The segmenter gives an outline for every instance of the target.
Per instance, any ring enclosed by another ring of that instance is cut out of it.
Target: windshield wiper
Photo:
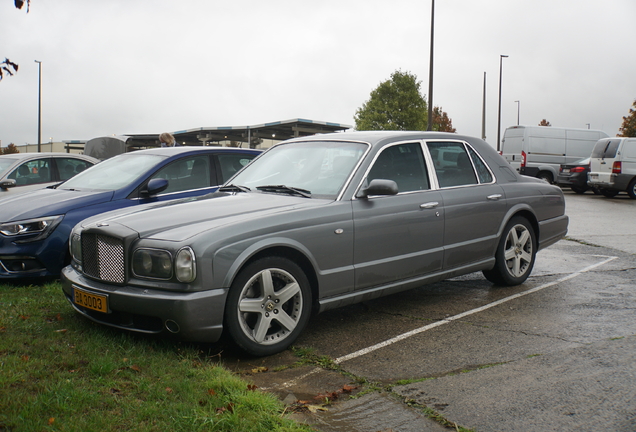
[[[262,191],[270,192],[285,193],[292,195],[297,195],[308,198],[311,198],[311,192],[307,190],[288,186],[284,185],[268,185],[264,186],[259,186],[255,188]]]
[[[230,184],[220,187],[218,190],[222,192],[249,192],[252,190],[248,187],[239,185]]]

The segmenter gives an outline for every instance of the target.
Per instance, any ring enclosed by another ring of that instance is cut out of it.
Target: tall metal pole
[[[433,70],[434,48],[434,20],[435,0],[432,0],[431,19],[430,51],[429,72],[429,80],[428,103],[428,110],[427,131],[432,131],[433,113]]]
[[[486,116],[486,72],[484,72],[483,88],[482,107],[482,139],[485,140],[486,138],[486,120],[485,122]]]
[[[501,150],[500,134],[501,124],[501,108],[502,86],[502,59],[508,57],[508,55],[500,55],[499,81],[499,90],[498,111],[498,115],[497,138],[497,151]]]
[[[517,125],[520,125],[520,101],[518,100],[514,102],[518,104],[518,112],[517,121]]]
[[[38,63],[38,78],[39,76],[38,83],[38,153],[41,152],[41,65],[42,61],[35,60],[36,63]]]

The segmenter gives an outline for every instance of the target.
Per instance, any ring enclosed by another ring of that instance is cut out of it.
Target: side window
[[[159,194],[162,195],[177,192],[208,187],[211,187],[209,157],[205,155],[185,158],[175,161],[164,167],[155,174],[153,178],[161,178],[169,180],[168,188]]]
[[[15,179],[17,186],[42,183],[51,182],[50,162],[49,159],[39,159],[26,162],[22,164],[9,175],[8,178]]]
[[[454,142],[428,142],[427,145],[433,161],[440,187],[448,187],[477,184],[477,179],[470,159],[465,147],[462,143]]]
[[[67,180],[82,171],[93,165],[88,162],[83,160],[71,158],[57,158],[56,162],[59,173],[60,180]]]
[[[379,155],[369,173],[367,179],[368,182],[375,179],[386,179],[395,181],[398,186],[398,192],[404,192],[430,189],[427,172],[421,147],[419,143],[410,143],[391,146],[386,148]]]
[[[491,173],[484,162],[482,160],[472,148],[468,147],[469,153],[474,166],[477,172],[480,183],[490,183],[494,180]]]
[[[224,183],[235,174],[245,166],[251,162],[251,160],[255,158],[256,154],[220,154],[217,156],[221,169],[222,183]]]

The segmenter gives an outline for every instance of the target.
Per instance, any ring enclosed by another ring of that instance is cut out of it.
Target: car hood
[[[92,205],[112,200],[114,191],[92,192],[75,191],[56,189],[40,189],[38,190],[5,198],[0,201],[0,222],[8,222],[35,218],[40,217],[64,214],[73,209]]]
[[[219,228],[231,224],[247,221],[254,223],[269,215],[296,209],[316,207],[331,201],[265,193],[239,193],[235,194],[215,193],[203,197],[181,200],[163,204],[146,205],[91,217],[81,224],[85,227],[90,225],[119,224],[137,232],[141,238],[148,238],[171,241],[182,241],[207,230]]]

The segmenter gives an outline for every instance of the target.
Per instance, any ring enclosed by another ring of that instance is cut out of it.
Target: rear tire
[[[300,267],[291,260],[280,257],[265,257],[246,266],[238,275],[230,287],[225,309],[225,320],[226,328],[233,341],[247,353],[257,356],[268,356],[282,351],[292,344],[308,323],[312,307],[311,303],[312,299],[309,281]]]
[[[543,180],[550,184],[552,184],[554,180],[552,174],[548,172],[544,171],[538,173],[537,178],[540,178],[538,179]]]
[[[629,185],[627,191],[628,194],[631,199],[636,199],[636,178],[632,180]]]
[[[618,193],[618,191],[614,190],[604,189],[600,189],[600,193],[604,196],[608,198],[612,198],[616,196]]]
[[[534,266],[536,254],[536,239],[534,230],[528,220],[519,216],[513,218],[507,223],[495,254],[495,266],[490,270],[484,270],[483,273],[487,280],[497,285],[506,286],[512,286],[522,284],[529,276]]]
[[[587,188],[582,188],[578,186],[571,186],[571,190],[577,194],[584,194],[587,190]]]

